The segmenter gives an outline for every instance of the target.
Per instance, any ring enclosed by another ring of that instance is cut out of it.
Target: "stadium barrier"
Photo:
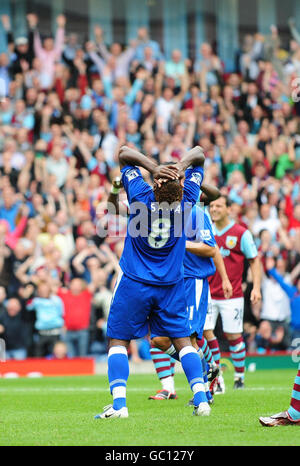
[[[95,374],[100,375],[107,375],[107,362],[96,362],[94,358],[78,358],[58,360],[52,360],[33,358],[29,358],[21,361],[13,360],[9,360],[5,362],[0,362],[0,377],[10,378],[17,377],[31,377],[54,376],[91,375]],[[293,360],[291,353],[283,352],[278,352],[269,354],[247,353],[245,365],[248,372],[255,372],[256,370],[275,369],[295,369],[297,366],[297,361]],[[136,364],[130,362],[130,374],[139,374],[154,373],[153,362],[144,360],[142,363]],[[222,353],[221,362],[223,369],[230,371],[234,370],[229,353]],[[176,363],[176,372],[182,372],[181,364]]]
[[[26,377],[58,376],[91,375],[95,374],[95,362],[93,358],[76,358],[68,359],[68,358],[59,360],[55,359],[51,360],[35,358],[30,358],[23,360],[8,360],[5,362],[0,362],[0,377]]]
[[[247,353],[246,357],[245,364],[246,371],[253,372],[256,370],[275,369],[295,369],[297,366],[297,362],[293,360],[292,353],[284,351],[279,351],[272,353],[265,353],[261,354],[257,353]],[[230,353],[222,353],[220,362],[223,368],[230,370],[234,370],[230,357]]]

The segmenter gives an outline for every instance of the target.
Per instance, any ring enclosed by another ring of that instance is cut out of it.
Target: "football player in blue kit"
[[[209,288],[208,277],[214,274],[216,269],[213,259],[217,251],[216,242],[212,230],[211,223],[207,214],[199,206],[195,205],[192,209],[192,213],[187,223],[186,233],[187,237],[184,261],[184,275],[187,317],[190,327],[190,334],[192,343],[198,352],[202,362],[203,368],[206,395],[209,402],[212,400],[206,376],[206,363],[202,352],[196,342],[202,338],[204,324],[208,308]],[[162,335],[152,339],[152,343],[154,347],[158,348],[174,358],[178,360],[178,354],[168,338]],[[155,395],[148,398],[156,400],[169,398],[175,391],[175,388],[171,391],[165,390],[161,390]],[[159,376],[159,357],[155,366]]]
[[[94,417],[100,419],[116,417],[128,417],[128,410],[126,404],[126,388],[129,371],[127,348],[131,340],[145,336],[150,326],[151,338],[162,335],[169,337],[178,355],[184,371],[193,393],[194,407],[193,415],[209,416],[210,410],[204,390],[202,364],[196,350],[191,344],[189,323],[186,317],[186,305],[184,283],[184,270],[183,263],[185,252],[186,237],[184,233],[184,223],[191,213],[191,209],[198,199],[203,178],[204,155],[202,149],[198,146],[189,151],[180,162],[170,166],[158,166],[151,160],[139,152],[124,146],[119,151],[119,159],[122,176],[122,183],[126,192],[130,208],[130,215],[123,253],[120,262],[121,272],[115,287],[107,324],[107,334],[109,338],[108,365],[108,375],[110,391],[113,397],[113,404],[104,408],[103,412]],[[156,182],[154,189],[145,182],[138,167],[146,169]]]

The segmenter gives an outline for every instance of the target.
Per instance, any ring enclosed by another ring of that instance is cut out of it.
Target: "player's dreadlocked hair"
[[[154,193],[156,201],[160,204],[160,203],[165,202],[169,204],[172,204],[176,202],[180,202],[182,200],[183,196],[183,188],[179,180],[172,180],[162,183],[160,187],[156,186],[154,189]]]

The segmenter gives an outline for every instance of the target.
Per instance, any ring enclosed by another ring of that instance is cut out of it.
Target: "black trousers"
[[[38,341],[36,342],[35,349],[35,356],[38,357],[44,357],[48,355],[52,354],[54,344],[58,341],[60,340],[60,335],[40,335],[39,333],[38,337]]]

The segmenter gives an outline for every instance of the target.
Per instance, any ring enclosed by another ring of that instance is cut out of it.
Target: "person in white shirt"
[[[167,132],[169,123],[174,112],[176,108],[176,104],[174,100],[174,94],[171,88],[166,87],[164,90],[162,96],[157,99],[156,106],[156,112],[157,118],[160,128]]]
[[[274,239],[277,231],[280,226],[280,222],[278,218],[273,218],[271,214],[271,210],[270,205],[266,203],[267,204],[262,204],[260,208],[260,214],[258,218],[254,221],[253,228],[253,233],[254,235],[258,235],[260,231],[265,229],[269,231]]]
[[[59,144],[54,145],[51,151],[51,156],[48,157],[45,163],[46,172],[50,175],[55,175],[56,179],[56,183],[59,188],[63,186],[66,180],[68,175],[69,165]]]
[[[257,333],[256,342],[258,346],[264,347],[267,349],[288,349],[290,337],[289,324],[291,315],[290,302],[288,296],[282,289],[276,280],[264,274],[262,282],[262,306],[260,316],[261,321]],[[277,258],[276,268],[279,273],[284,276],[286,281],[289,281],[289,277],[286,273],[286,266],[285,261],[281,258]],[[271,259],[273,262],[273,258],[267,258],[267,264]]]

